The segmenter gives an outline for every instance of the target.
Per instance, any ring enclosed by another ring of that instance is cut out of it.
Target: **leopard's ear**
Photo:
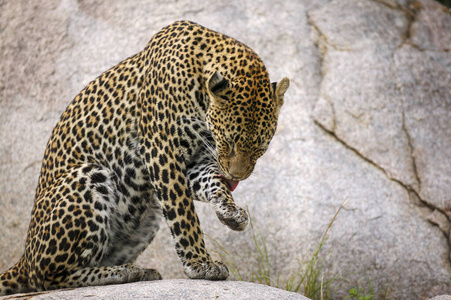
[[[215,71],[215,72],[209,79],[207,83],[208,91],[213,95],[212,100],[215,104],[221,105],[225,105],[228,101],[228,100],[226,96],[226,92],[229,88],[230,84],[228,80],[227,79],[223,77],[221,73],[217,71]]]
[[[280,83],[274,84],[272,85],[275,86],[275,95],[279,109],[281,108],[284,103],[284,95],[287,90],[289,87],[290,82],[288,78],[286,77],[279,82]]]

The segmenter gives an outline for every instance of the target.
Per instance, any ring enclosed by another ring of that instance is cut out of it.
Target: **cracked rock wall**
[[[451,155],[449,151],[451,144],[451,65],[450,16],[444,13],[440,5],[432,1],[413,2],[406,6],[392,5],[368,1],[337,1],[313,11],[309,16],[315,29],[323,57],[321,92],[313,114],[315,121],[323,128],[360,156],[381,170],[391,179],[399,183],[411,194],[413,203],[421,202],[434,212],[430,219],[438,224],[449,237],[449,219],[451,215]],[[338,22],[325,17],[337,9],[344,15],[354,15],[351,20],[343,18]],[[368,15],[369,10],[378,13]]]
[[[414,1],[400,0],[360,1],[356,0],[314,1],[218,1],[207,4],[203,1],[143,1],[45,0],[37,2],[0,1],[0,271],[10,266],[21,256],[43,153],[52,129],[67,104],[89,81],[121,60],[141,50],[154,33],[174,20],[189,19],[239,39],[255,50],[265,61],[273,81],[289,76],[292,81],[281,116],[278,131],[267,153],[260,159],[254,174],[240,185],[234,194],[237,204],[248,206],[256,226],[266,239],[274,276],[283,281],[298,270],[299,263],[308,259],[339,205],[346,199],[350,203],[340,212],[322,252],[324,275],[342,275],[344,279],[333,281],[332,298],[342,299],[350,288],[371,278],[376,291],[389,290],[389,298],[419,299],[443,293],[451,293],[449,244],[451,208],[451,17],[443,7],[431,0]],[[208,206],[201,203],[197,205],[203,229],[232,255],[237,255],[241,273],[248,277],[254,265],[255,253],[250,230],[240,233],[230,231],[219,222]],[[158,268],[165,278],[184,278],[183,272],[172,245],[169,230],[163,225],[155,241],[138,260],[139,265]],[[210,249],[219,251],[211,240],[207,240]]]

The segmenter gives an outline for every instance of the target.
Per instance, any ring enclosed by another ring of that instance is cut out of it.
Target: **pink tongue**
[[[235,181],[230,179],[226,179],[228,178],[223,177],[226,181],[229,186],[230,190],[233,192],[236,188],[238,185],[239,181]]]
[[[239,181],[235,181],[227,179],[226,180],[232,192],[235,190],[238,185]]]

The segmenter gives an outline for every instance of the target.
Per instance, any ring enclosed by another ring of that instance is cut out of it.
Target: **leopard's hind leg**
[[[131,282],[141,280],[153,280],[162,278],[157,271],[141,269],[131,264],[139,253],[148,244],[142,243],[125,256],[122,251],[119,258],[116,253],[123,248],[117,249],[118,240],[127,235],[121,232],[127,226],[122,219],[121,211],[127,211],[127,201],[118,187],[118,182],[114,173],[102,166],[87,164],[73,168],[39,197],[35,204],[33,211],[25,257],[29,266],[29,276],[30,286],[35,290],[40,290]]]
[[[162,279],[161,275],[154,269],[144,269],[132,264],[124,264],[124,265],[108,267],[92,267],[78,268],[68,273],[63,273],[55,275],[46,285],[46,289],[51,290],[51,289],[68,288],[80,287],[96,285],[100,285],[119,284],[140,281],[149,281]]]

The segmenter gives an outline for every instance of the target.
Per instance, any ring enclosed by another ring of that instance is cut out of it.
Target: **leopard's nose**
[[[250,176],[254,168],[254,166],[252,162],[251,161],[250,156],[243,153],[236,153],[236,155],[235,155],[229,159],[228,172],[235,180],[243,180]]]

